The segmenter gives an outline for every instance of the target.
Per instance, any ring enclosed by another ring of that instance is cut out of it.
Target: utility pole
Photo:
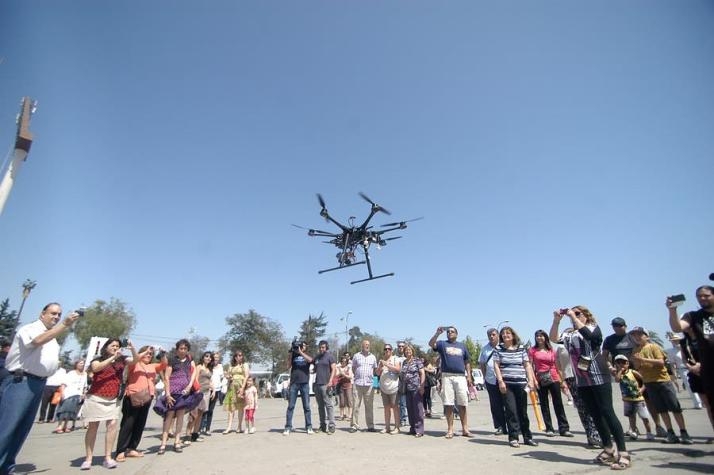
[[[0,215],[1,215],[13,185],[23,162],[27,159],[33,140],[33,134],[29,131],[30,120],[36,109],[37,102],[28,97],[24,97],[22,101],[21,110],[16,121],[18,125],[12,161],[10,163],[0,183]]]

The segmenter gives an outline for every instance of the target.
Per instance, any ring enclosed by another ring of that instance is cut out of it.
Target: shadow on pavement
[[[562,462],[575,464],[596,466],[590,459],[574,458],[550,451],[531,451],[524,453],[514,453],[513,455],[518,457],[531,458],[543,461],[554,462]]]
[[[686,470],[698,473],[707,473],[709,474],[714,473],[714,465],[710,464],[683,463],[681,462],[671,462],[667,463],[658,465],[652,465],[653,468],[670,469],[679,469]]]

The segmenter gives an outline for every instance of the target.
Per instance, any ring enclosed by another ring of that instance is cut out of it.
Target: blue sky
[[[226,332],[224,317],[251,308],[282,323],[289,338],[308,314],[327,313],[330,333],[345,331],[339,318],[352,311],[350,323],[393,340],[407,335],[425,343],[439,324],[457,324],[463,336],[483,337],[483,326],[507,320],[525,337],[549,325],[554,307],[587,304],[609,332],[609,320],[616,315],[662,332],[666,331],[665,295],[684,292],[694,307],[693,291],[713,270],[710,170],[714,151],[714,5],[707,1],[496,2],[458,1],[444,2],[218,1],[76,2],[6,1],[0,9],[0,149],[12,145],[20,97],[28,94],[40,101],[31,125],[36,140],[0,221],[0,296],[19,306],[21,284],[27,277],[39,281],[22,317],[33,319],[46,302],[58,299],[68,309],[115,296],[129,303],[138,315],[137,342],[183,337],[191,327],[214,339]],[[289,225],[325,228],[314,193],[321,191],[336,218],[367,215],[368,207],[356,194],[361,190],[393,212],[375,223],[426,216],[406,229],[403,238],[372,254],[375,273],[396,272],[396,277],[350,286],[367,272],[359,267],[318,276],[317,270],[335,265],[335,250]]]

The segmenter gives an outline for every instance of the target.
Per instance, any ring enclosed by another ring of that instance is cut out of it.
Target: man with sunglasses
[[[605,338],[602,348],[602,353],[610,371],[614,377],[617,371],[613,363],[616,356],[623,355],[629,358],[633,351],[635,344],[632,338],[627,331],[626,321],[620,317],[616,317],[611,322],[614,333]]]

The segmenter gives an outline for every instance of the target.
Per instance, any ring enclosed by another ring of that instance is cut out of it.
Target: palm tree
[[[649,339],[651,342],[656,344],[663,348],[664,348],[664,343],[663,341],[657,332],[652,330],[648,332],[649,335]]]

